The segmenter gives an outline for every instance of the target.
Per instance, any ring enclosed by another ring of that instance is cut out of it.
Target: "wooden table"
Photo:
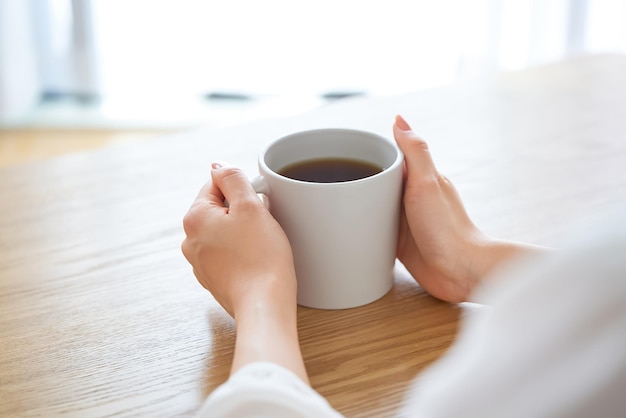
[[[456,183],[472,217],[483,228],[498,236],[554,246],[567,241],[567,231],[586,227],[626,197],[626,56],[581,57],[559,64],[501,76],[494,79],[394,97],[345,101],[290,119],[265,121],[221,130],[204,129],[182,135],[84,153],[0,171],[0,416],[190,416],[209,393],[227,378],[234,341],[234,323],[195,280],[180,251],[183,215],[209,173],[209,163],[216,159],[229,161],[255,174],[257,153],[268,141],[285,134],[309,128],[336,127],[360,128],[390,136],[394,114],[401,112],[429,143],[440,169]],[[367,306],[343,311],[299,310],[301,344],[313,387],[348,417],[389,416],[397,408],[411,379],[446,350],[454,339],[460,316],[467,307],[446,304],[428,297],[399,266],[395,288],[382,299]]]

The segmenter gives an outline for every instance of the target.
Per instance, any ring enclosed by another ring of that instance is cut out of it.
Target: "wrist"
[[[523,256],[533,256],[547,253],[548,249],[537,246],[522,243],[486,237],[476,241],[473,246],[472,257],[473,261],[472,266],[472,279],[475,287],[490,277],[495,270],[505,263],[515,258]]]
[[[240,295],[233,307],[233,315],[236,322],[240,321],[247,316],[277,316],[285,318],[296,315],[296,293],[297,289],[296,284],[295,274],[288,273],[284,274],[276,273],[272,273],[259,276],[245,282],[245,288],[241,290]]]

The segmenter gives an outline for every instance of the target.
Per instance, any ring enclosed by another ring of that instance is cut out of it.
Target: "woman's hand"
[[[270,361],[289,369],[307,383],[308,378],[300,350],[297,331],[296,278],[291,249],[287,238],[282,229],[266,209],[242,171],[214,164],[211,173],[212,180],[203,187],[184,219],[184,228],[187,236],[182,245],[182,251],[193,267],[197,279],[236,320],[237,334],[231,374],[247,364],[260,361]]]
[[[396,142],[405,155],[405,183],[402,214],[397,253],[398,258],[421,286],[434,297],[451,302],[459,302],[466,301],[476,286],[500,263],[518,254],[544,252],[545,249],[529,245],[493,239],[482,232],[471,221],[453,184],[436,170],[426,142],[417,136],[402,117],[397,116],[393,129]]]
[[[295,304],[296,292],[296,281],[291,248],[283,230],[263,205],[243,172],[238,169],[214,164],[211,174],[212,180],[205,184],[186,215],[183,224],[187,236],[182,245],[183,253],[192,266],[198,280],[232,316],[236,317],[240,307],[265,295],[273,299],[274,304]]]
[[[478,279],[473,270],[474,247],[488,240],[474,225],[467,214],[460,198],[452,183],[438,172],[432,160],[427,144],[413,132],[407,122],[398,115],[393,128],[396,142],[405,155],[405,182],[401,223],[398,246],[398,258],[423,288],[434,297],[451,302],[465,301]]]

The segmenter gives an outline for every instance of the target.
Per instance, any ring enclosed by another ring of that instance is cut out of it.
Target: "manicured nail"
[[[219,169],[223,167],[223,165],[222,164],[217,162],[213,162],[211,165],[212,169]]]
[[[410,131],[411,129],[410,125],[407,123],[401,115],[397,115],[396,118],[396,124],[401,130],[406,131]]]

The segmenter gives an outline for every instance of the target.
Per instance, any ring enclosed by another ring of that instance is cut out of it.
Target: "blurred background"
[[[393,95],[449,84],[457,81],[487,77],[497,71],[516,70],[557,61],[582,53],[626,53],[626,0],[262,0],[0,0],[0,166],[115,142],[133,140],[201,125],[224,126],[262,118],[290,116],[348,97]]]

